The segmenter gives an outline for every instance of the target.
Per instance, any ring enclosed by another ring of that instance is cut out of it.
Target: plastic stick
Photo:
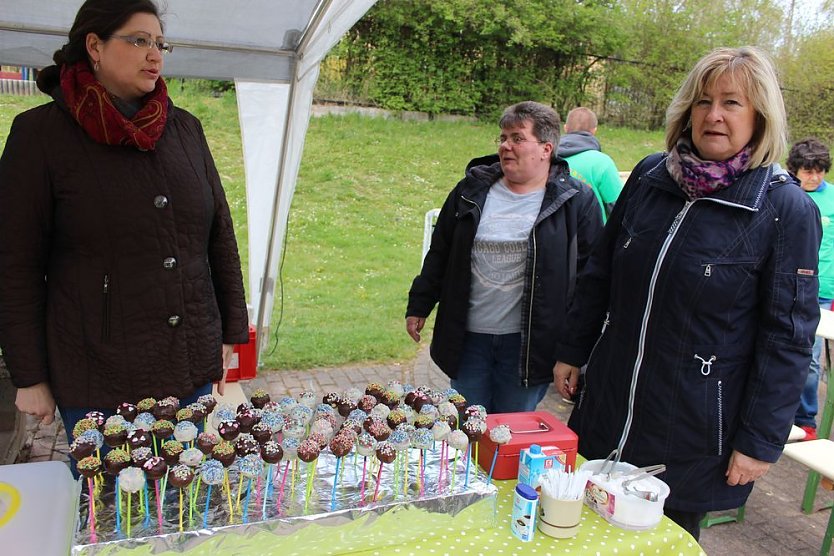
[[[282,514],[281,513],[281,505],[284,493],[285,484],[288,474],[290,470],[291,461],[287,461],[285,467],[283,477],[281,483],[278,500],[277,499],[276,506],[278,511],[278,515]]]
[[[424,479],[425,463],[424,450],[420,448],[420,454],[419,467],[420,471],[419,486],[419,495],[420,497],[424,496],[425,483]]]
[[[456,447],[455,450],[455,456],[453,464],[452,477],[450,488],[451,491],[454,491],[456,475],[458,455],[459,455],[459,451]]]
[[[245,504],[243,512],[243,523],[248,523],[248,509],[250,501],[252,488],[252,480],[250,477],[247,486],[247,494],[245,500]]]
[[[240,503],[241,505],[241,498],[243,483],[243,476],[241,473],[239,480],[236,502],[236,508],[238,512],[239,514],[241,510]]]
[[[204,513],[203,528],[207,528],[207,521],[209,509],[209,505],[211,497],[212,485],[208,485],[207,495],[206,500]]]
[[[336,501],[336,491],[337,487],[340,468],[342,457],[336,457],[336,465],[332,489],[331,493],[331,497],[330,512],[335,511]]]
[[[496,445],[496,449],[494,453],[489,471],[487,485],[491,484],[492,478],[498,455],[500,449],[500,445]]]
[[[158,531],[161,535],[163,526],[162,515],[162,503],[160,495],[159,481],[158,479],[154,481],[157,507],[158,527]]]
[[[261,491],[261,478],[260,473],[257,478],[256,487],[256,505],[260,505]]]
[[[312,466],[312,470],[308,472],[306,493],[305,494],[305,514],[307,513],[309,500],[312,495],[312,491],[313,483],[316,469],[317,461],[316,457],[308,466],[308,471]]]
[[[273,465],[269,463],[267,470],[266,478],[266,482],[264,492],[262,508],[262,520],[266,520],[266,511],[267,503],[271,486],[272,478],[272,471]]]
[[[226,492],[229,509],[229,523],[233,523],[234,511],[231,495],[231,489],[228,476],[228,471],[226,468],[224,471],[224,484]]]
[[[144,509],[145,516],[143,524],[144,527],[147,528],[150,526],[150,521],[151,515],[150,517],[149,502],[149,491],[147,481],[145,480],[143,489],[144,491],[144,499],[145,511]]]
[[[364,505],[365,495],[365,486],[367,470],[367,456],[363,456],[363,467],[361,484],[360,491],[360,505]]]
[[[466,462],[465,470],[464,491],[468,488],[470,473],[471,451],[472,445],[470,444],[472,443],[468,444],[465,456]]]
[[[410,454],[410,447],[408,447],[404,450],[405,452],[405,463],[404,476],[403,491],[404,497],[408,495],[409,478],[408,477],[408,469]]]
[[[377,480],[373,497],[372,502],[376,502],[380,484],[381,480],[381,475],[383,467],[383,463],[380,461],[379,471],[378,472],[377,476]]]
[[[117,506],[116,519],[116,531],[118,534],[121,530],[121,515],[122,511],[121,504],[121,498],[119,484],[119,478],[117,475],[116,480],[116,488],[115,486],[116,494],[116,502]]]
[[[128,491],[127,514],[127,523],[126,532],[128,539],[131,535],[131,521],[132,493]]]
[[[183,489],[179,487],[179,531],[182,532],[183,530]]]
[[[191,527],[193,524],[194,495],[195,490],[195,486],[192,481],[189,485],[189,492],[187,496],[189,508],[189,526]]]
[[[298,466],[297,461],[299,460],[293,460],[292,465],[291,482],[291,486],[290,493],[291,491],[291,496],[294,496],[295,490],[296,473],[297,471]]]

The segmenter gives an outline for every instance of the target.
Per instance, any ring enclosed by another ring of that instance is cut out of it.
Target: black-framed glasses
[[[150,49],[155,46],[161,54],[171,53],[174,47],[169,43],[161,41],[153,41],[149,35],[118,35],[114,34],[109,37],[119,39],[133,45],[138,48]]]
[[[549,141],[541,141],[533,139],[526,139],[519,135],[514,135],[509,137],[499,136],[494,139],[495,145],[499,147],[504,143],[507,142],[513,146],[522,145],[520,144],[531,142],[529,143],[534,143],[543,144]]]

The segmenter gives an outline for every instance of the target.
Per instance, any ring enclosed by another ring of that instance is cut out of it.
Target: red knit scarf
[[[154,91],[145,96],[142,108],[129,120],[115,107],[110,95],[95,77],[86,61],[82,61],[72,65],[66,65],[61,68],[60,84],[64,98],[73,116],[92,139],[99,143],[110,145],[134,146],[140,150],[153,150],[164,129],[167,117],[168,100],[166,85],[161,77],[157,80]]]

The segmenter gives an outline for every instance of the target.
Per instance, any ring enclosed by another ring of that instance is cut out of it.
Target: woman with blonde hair
[[[818,210],[791,177],[774,163],[784,155],[786,117],[776,74],[768,58],[754,47],[716,49],[696,63],[667,110],[667,153],[653,154],[639,163],[630,176],[603,234],[579,279],[576,295],[556,350],[555,385],[563,397],[573,393],[580,366],[587,363],[585,385],[568,425],[579,434],[579,451],[589,459],[604,458],[615,448],[621,459],[639,466],[664,463],[671,492],[664,511],[697,539],[700,520],[707,511],[735,508],[745,503],[754,482],[778,459],[793,421],[810,360],[817,320],[817,257],[821,234]]]

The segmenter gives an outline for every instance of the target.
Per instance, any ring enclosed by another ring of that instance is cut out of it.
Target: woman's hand
[[[409,316],[406,319],[406,328],[407,332],[415,342],[419,343],[421,339],[420,333],[425,325],[426,319],[421,317]]]
[[[222,349],[222,361],[223,375],[221,379],[217,384],[217,391],[220,396],[224,395],[226,380],[234,349],[234,344],[223,344]]]
[[[745,485],[758,479],[767,473],[771,465],[770,463],[764,462],[745,455],[733,449],[726,474],[727,480],[727,484],[731,486],[741,485]]]
[[[575,392],[580,373],[580,368],[561,362],[557,362],[553,369],[554,385],[561,396],[565,399],[570,399]]]
[[[48,383],[45,382],[29,387],[17,389],[15,404],[20,411],[26,414],[31,415],[39,419],[43,425],[50,425],[54,420],[56,405]]]

